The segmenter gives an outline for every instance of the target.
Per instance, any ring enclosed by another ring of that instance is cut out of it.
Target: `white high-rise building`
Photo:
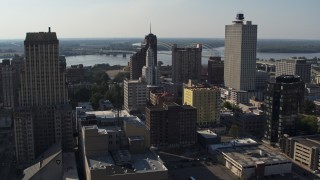
[[[146,64],[142,69],[142,77],[148,85],[155,85],[159,84],[159,78],[160,74],[158,68],[156,64],[155,64],[154,57],[155,59],[153,50],[149,47],[146,54]]]
[[[147,86],[145,82],[141,81],[141,79],[137,80],[124,80],[124,107],[128,112],[138,110],[144,110],[147,100]]]
[[[236,20],[234,21],[232,25],[226,25],[225,30],[225,51],[224,68],[224,72],[225,86],[231,88],[238,90],[250,91],[255,90],[256,59],[257,33],[257,25],[252,25],[252,21],[244,21],[244,17],[243,14],[237,14]]]

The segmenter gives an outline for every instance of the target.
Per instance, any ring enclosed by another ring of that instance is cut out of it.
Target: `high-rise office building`
[[[150,145],[157,147],[175,147],[191,145],[196,143],[196,129],[197,109],[187,105],[179,106],[178,104],[170,102],[166,102],[161,106],[152,106],[146,108],[146,124],[148,129],[150,129]]]
[[[2,68],[1,72],[2,82],[3,107],[6,109],[13,109],[17,103],[18,98],[17,97],[17,90],[18,86],[17,73],[15,69],[11,63],[10,60],[3,60],[2,63]]]
[[[146,64],[146,53],[149,47],[152,49],[154,57],[154,63],[156,66],[157,62],[157,39],[156,35],[152,34],[150,28],[150,32],[149,34],[145,36],[144,43],[140,49],[134,54],[130,57],[130,63],[129,61],[130,71],[130,79],[132,80],[136,80],[142,77],[142,69]]]
[[[202,66],[201,64],[202,50],[202,46],[201,44],[197,44],[195,48],[186,47],[182,48],[178,48],[176,44],[175,43],[172,47],[172,81],[175,83],[187,83],[189,79],[191,79],[200,81],[201,75],[201,70]]]
[[[138,80],[124,80],[124,107],[128,112],[140,110],[140,111],[144,111],[147,101],[147,86],[145,82],[140,79]]]
[[[305,59],[292,59],[290,60],[283,60],[279,62],[276,63],[276,78],[277,76],[286,75],[296,75],[300,76],[301,80],[305,82],[306,83],[310,83],[311,79],[311,64],[307,63]]]
[[[264,91],[266,87],[266,85],[270,78],[270,76],[268,72],[260,70],[257,70],[256,73],[256,90]]]
[[[49,32],[27,33],[26,38],[24,42],[25,60],[24,70],[21,74],[21,84],[19,92],[19,106],[15,109],[14,116],[16,147],[16,155],[19,163],[31,163],[37,157],[55,143],[61,142],[64,150],[71,150],[73,145],[71,112],[71,108],[68,104],[68,98],[66,82],[66,64],[65,59],[59,59],[59,42],[55,32],[51,32],[49,27]]]
[[[224,71],[224,76],[225,86],[231,88],[238,90],[243,90],[248,91],[255,90],[255,84],[256,62],[256,57],[257,35],[257,25],[252,25],[252,21],[247,21],[244,24],[244,18],[243,14],[237,14],[235,22],[234,20],[232,25],[226,25],[225,32],[225,48]]]
[[[183,104],[186,105],[191,105],[191,106],[196,108],[197,110],[197,124],[200,126],[209,126],[214,124],[218,124],[220,120],[220,111],[221,97],[219,89],[215,88],[193,85],[191,81],[190,80],[188,84],[185,88],[184,86],[183,100]]]
[[[223,85],[224,81],[224,63],[225,62],[221,61],[221,57],[216,56],[214,57],[210,57],[208,61],[208,83],[210,83],[216,85]]]
[[[149,47],[146,54],[146,64],[142,69],[142,78],[147,84],[148,85],[155,85],[159,84],[159,77],[160,75],[159,70],[157,67],[157,62],[154,61],[155,57],[154,52],[151,47]]]
[[[280,140],[284,134],[295,135],[296,122],[298,115],[302,110],[304,98],[304,83],[299,76],[287,75],[283,75],[276,78],[276,82],[267,82],[267,89],[265,95],[265,113],[267,121],[265,130],[264,139],[267,143],[274,144],[278,144]]]

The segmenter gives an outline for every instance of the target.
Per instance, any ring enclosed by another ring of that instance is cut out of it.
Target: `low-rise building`
[[[211,131],[212,130],[206,129],[202,130],[198,130],[197,133],[198,139],[198,143],[204,147],[207,147],[212,144],[217,144],[221,142],[221,140],[220,136],[219,136]]]
[[[301,165],[301,166],[313,171],[320,170],[320,135],[300,136],[293,137],[289,137],[289,135],[285,134],[281,142],[281,150],[291,158],[297,163]]]
[[[138,125],[131,122],[125,122],[126,126],[127,135],[136,135],[127,137],[126,136],[128,144],[121,142],[125,140],[120,134],[119,144],[119,148],[111,148],[114,142],[110,143],[110,139],[115,135],[117,138],[117,134],[110,134],[109,127],[87,126],[82,128],[81,142],[82,142],[81,146],[82,157],[84,165],[85,175],[87,180],[98,180],[107,179],[111,180],[134,179],[150,179],[159,180],[168,178],[168,171],[159,157],[153,152],[146,148],[146,139],[138,134],[135,134],[135,128],[139,129],[139,127],[132,127]]]
[[[275,175],[282,174],[291,173],[292,162],[287,158],[271,150],[264,146],[259,144],[253,140],[248,138],[243,139],[233,140],[232,141],[220,144],[217,144],[209,146],[209,152],[218,154],[218,159],[233,173],[237,176],[242,179],[248,179],[252,177],[262,178],[265,176]]]

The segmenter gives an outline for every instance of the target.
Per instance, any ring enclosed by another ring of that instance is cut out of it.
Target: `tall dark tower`
[[[146,64],[146,53],[149,47],[151,47],[153,52],[154,58],[154,64],[157,65],[157,39],[156,35],[152,34],[151,31],[151,25],[150,27],[150,32],[149,34],[145,36],[144,43],[140,49],[134,54],[130,57],[130,78],[131,80],[138,79],[142,76],[142,69]]]
[[[265,114],[267,121],[265,128],[264,141],[270,144],[274,144],[278,145],[280,140],[285,133],[291,136],[295,135],[296,126],[296,122],[298,115],[302,109],[304,98],[304,83],[299,76],[289,75],[283,75],[276,78],[276,82],[268,82],[265,97]]]
[[[157,39],[156,35],[152,34],[151,29],[151,23],[150,25],[150,32],[149,34],[145,36],[144,43],[146,45],[146,49],[150,48],[149,47],[153,50],[154,60],[154,65],[157,66]]]

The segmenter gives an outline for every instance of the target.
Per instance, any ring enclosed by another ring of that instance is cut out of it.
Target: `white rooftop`
[[[203,137],[208,138],[216,138],[217,136],[218,135],[214,133],[210,130],[208,129],[206,130],[198,130],[197,133],[201,134]]]
[[[236,147],[247,146],[258,145],[258,143],[250,138],[245,138],[241,139],[231,140],[231,141],[218,144],[214,144],[209,146],[209,148],[212,152],[213,151],[224,148]]]

